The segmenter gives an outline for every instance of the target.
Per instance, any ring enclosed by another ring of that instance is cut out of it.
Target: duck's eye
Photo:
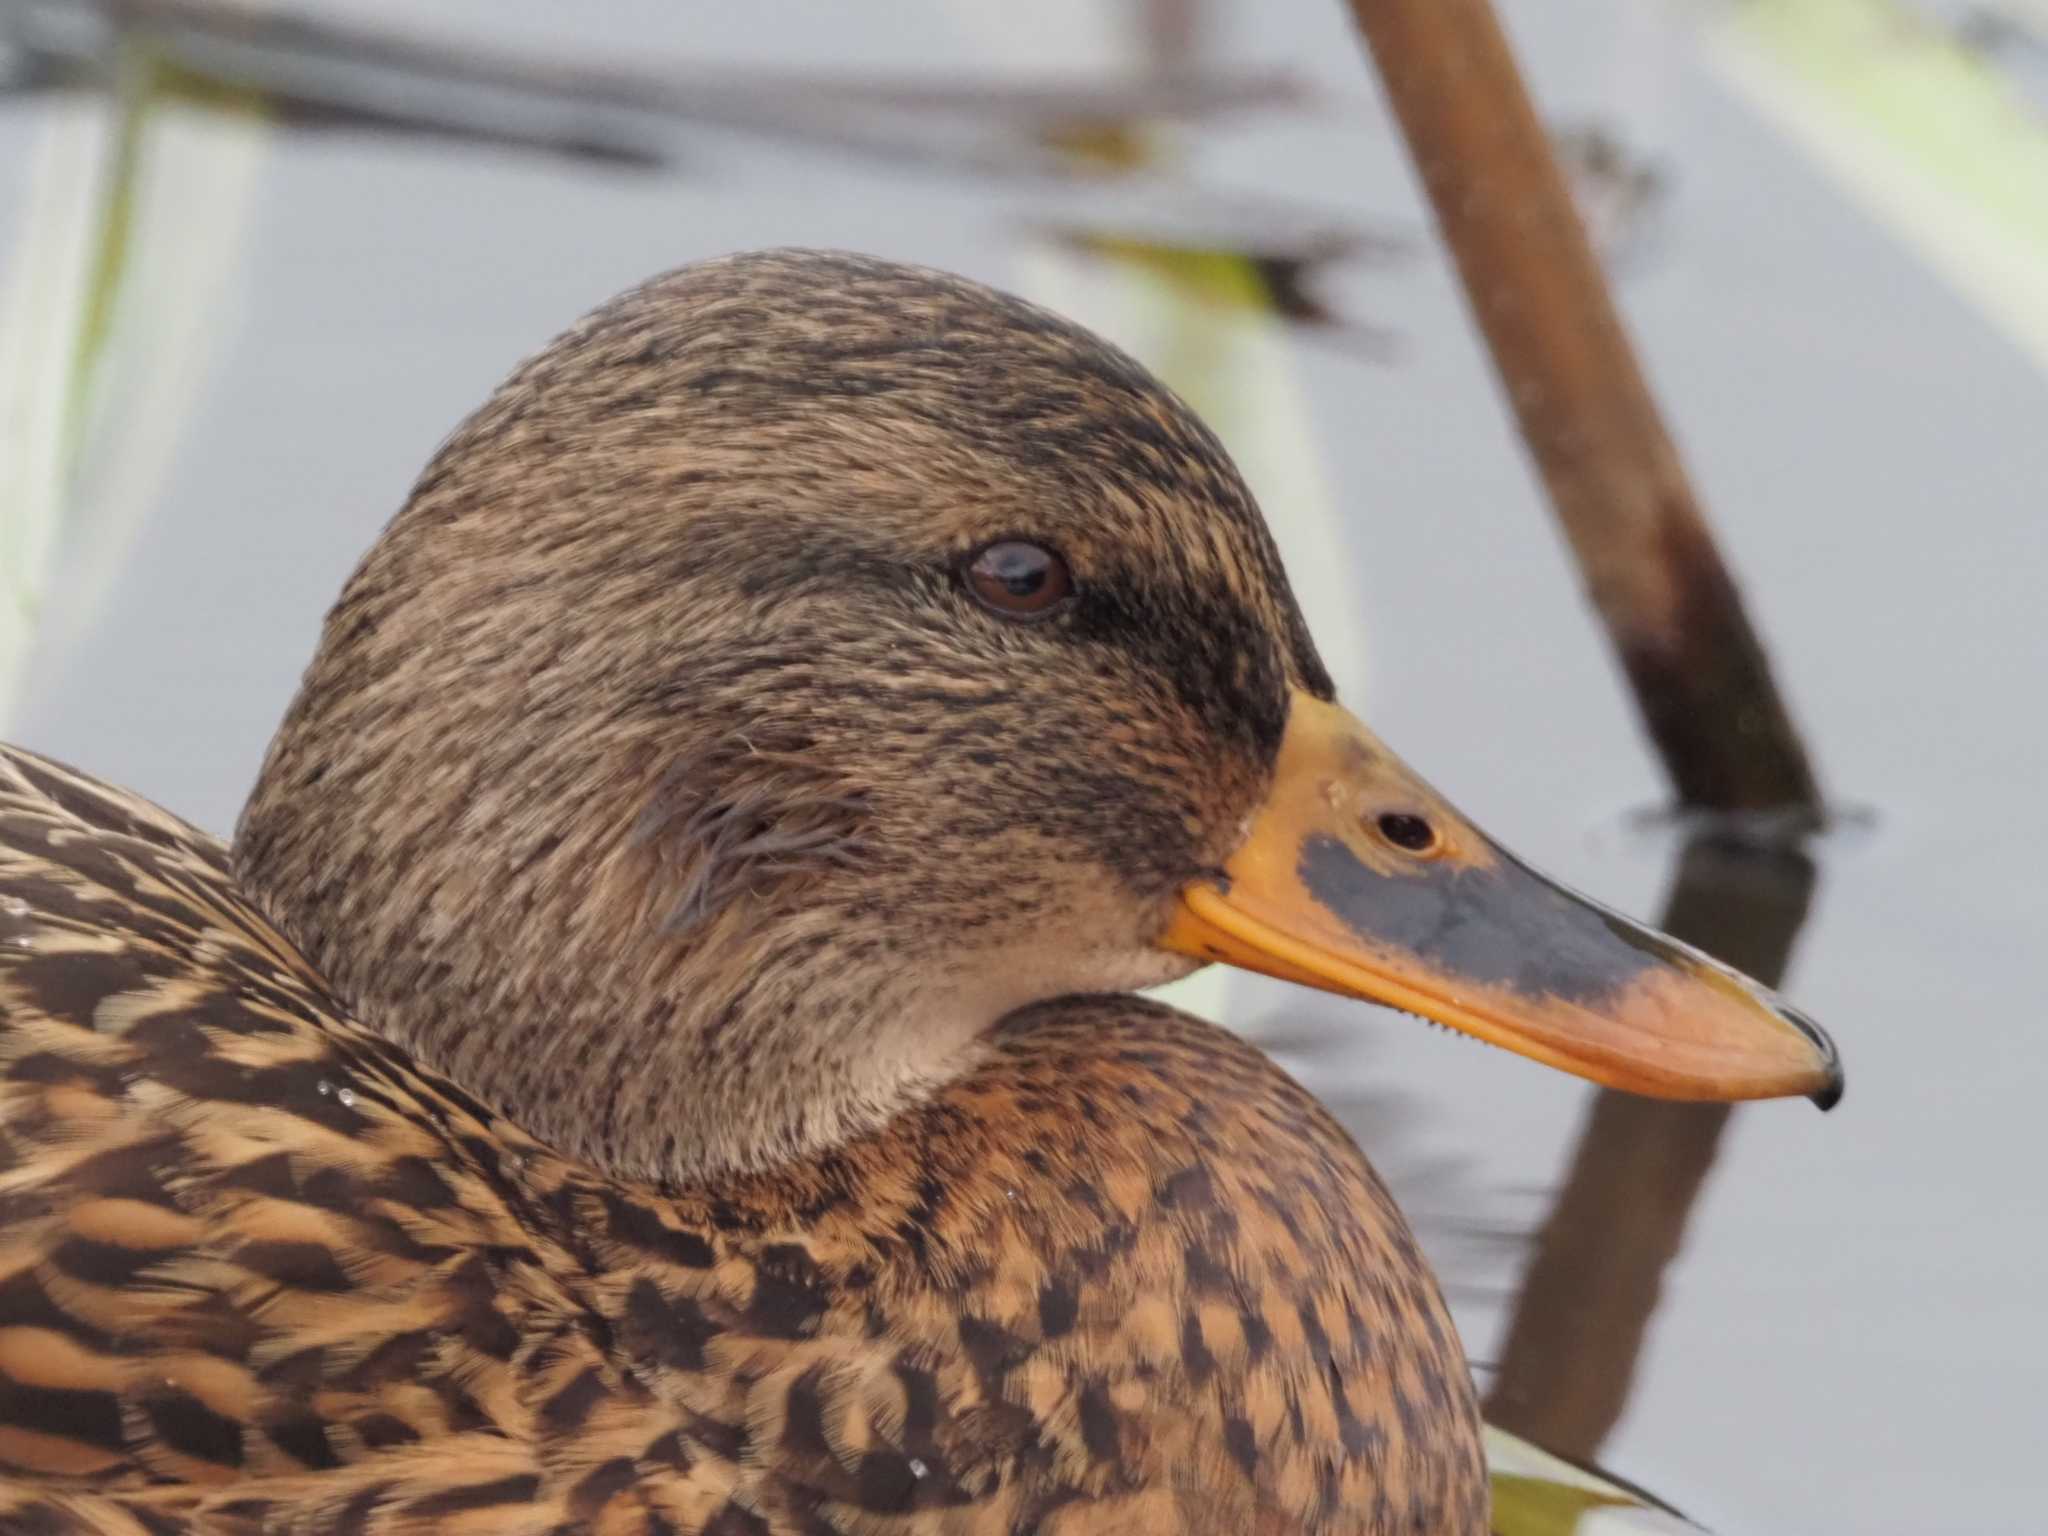
[[[1422,816],[1400,812],[1386,812],[1377,817],[1376,825],[1383,838],[1396,847],[1409,852],[1420,853],[1429,852],[1437,843],[1437,833],[1429,821]]]
[[[1039,618],[1049,614],[1073,593],[1073,579],[1065,559],[1046,547],[1024,540],[1003,540],[984,547],[969,560],[963,570],[968,587],[984,606],[1006,617]]]

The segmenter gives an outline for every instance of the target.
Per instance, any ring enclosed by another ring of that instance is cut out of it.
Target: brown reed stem
[[[1628,676],[1644,724],[1683,805],[1724,812],[1820,807],[1818,782],[1647,383],[1564,177],[1489,0],[1350,0],[1462,278],[1463,288],[1601,620]],[[1618,1419],[1632,1387],[1645,1333],[1730,1114],[1728,1107],[1655,1103],[1608,1091],[1595,1096],[1562,1189],[1536,1238],[1485,1407],[1492,1422],[1564,1454],[1590,1459]],[[1769,981],[1781,974],[1810,899],[1816,871],[1803,853],[1730,845],[1710,832],[1693,837],[1683,855],[1665,923],[1674,931]]]
[[[1640,715],[1684,804],[1722,811],[1819,805],[1817,780],[1641,370],[1562,173],[1489,0],[1350,0],[1460,273],[1464,290],[1602,621],[1631,681]]]

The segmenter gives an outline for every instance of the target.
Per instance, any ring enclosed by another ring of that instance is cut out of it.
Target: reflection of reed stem
[[[1689,1214],[1710,1168],[1731,1109],[1724,1105],[1674,1104],[1603,1090],[1592,1101],[1570,1170],[1534,1246],[1486,1405],[1488,1420],[1560,1454],[1590,1460],[1616,1422],[1628,1397],[1645,1329],[1658,1301],[1663,1270],[1678,1250]],[[1816,870],[1804,852],[1743,844],[1708,831],[1694,837],[1684,849],[1662,925],[1773,985],[1782,975],[1814,889]]]

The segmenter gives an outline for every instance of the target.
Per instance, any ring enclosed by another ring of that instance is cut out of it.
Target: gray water
[[[2048,915],[2041,764],[2048,640],[2036,593],[2048,569],[2048,378],[1719,84],[1670,17],[1655,21],[1654,76],[1631,77],[1601,41],[1643,23],[1634,0],[1525,1],[1507,10],[1546,102],[1561,114],[1620,114],[1666,170],[1655,227],[1621,292],[1657,385],[1830,788],[1873,812],[1869,828],[1828,840],[1786,991],[1834,1031],[1850,1068],[1847,1102],[1829,1117],[1793,1102],[1737,1110],[1662,1286],[1626,1407],[1600,1459],[1728,1533],[2004,1531],[2047,1528],[2042,1104],[2048,1063],[2035,991]],[[96,599],[93,552],[66,548],[7,736],[140,790],[207,828],[227,830],[334,591],[438,440],[511,364],[592,303],[656,270],[729,249],[783,243],[847,245],[1022,287],[1049,259],[1032,228],[1062,214],[1069,193],[824,156],[731,133],[678,133],[676,168],[656,175],[384,134],[275,135],[264,150],[190,400],[144,518]],[[1327,87],[1333,109],[1205,129],[1190,150],[1204,183],[1297,200],[1416,242],[1410,256],[1332,272],[1332,302],[1399,335],[1391,363],[1306,332],[1280,344],[1337,526],[1272,507],[1319,631],[1364,638],[1330,659],[1372,725],[1505,843],[1624,910],[1655,917],[1674,850],[1628,820],[1663,789],[1507,417],[1340,6],[1213,6],[1213,56],[1283,65]],[[1226,993],[1227,1011],[1339,1109],[1401,1196],[1443,1274],[1484,1385],[1592,1090],[1384,1013],[1252,980]],[[984,72],[1061,58],[1062,39],[939,3],[876,6],[857,23],[829,0],[747,7],[579,6],[574,37],[547,4],[440,6],[434,24],[512,46],[910,73]],[[19,234],[27,150],[49,102],[0,105],[0,252]],[[1096,63],[1123,32],[1083,23],[1067,36]],[[414,13],[396,3],[341,8],[398,22]]]

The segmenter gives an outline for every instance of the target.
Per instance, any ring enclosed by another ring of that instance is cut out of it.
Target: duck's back
[[[738,1181],[709,1195],[657,1197],[566,1164],[354,1022],[290,944],[236,893],[222,846],[152,807],[27,753],[0,748],[0,1532],[130,1531],[861,1533],[1476,1532],[1485,1501],[1468,1381],[1432,1283],[1387,1197],[1329,1117],[1263,1058],[1204,1025],[1129,999],[1077,1000],[1036,1010],[998,1033],[985,1066],[879,1135],[793,1175]]]
[[[285,1508],[308,1529],[365,1530],[417,1500],[440,1497],[449,1515],[535,1482],[518,1389],[538,1342],[559,1336],[578,1313],[555,1279],[564,1262],[524,1220],[502,1166],[521,1152],[508,1129],[349,1020],[291,945],[237,894],[222,844],[143,802],[20,749],[0,748],[0,1530],[197,1529],[268,1529]]]

